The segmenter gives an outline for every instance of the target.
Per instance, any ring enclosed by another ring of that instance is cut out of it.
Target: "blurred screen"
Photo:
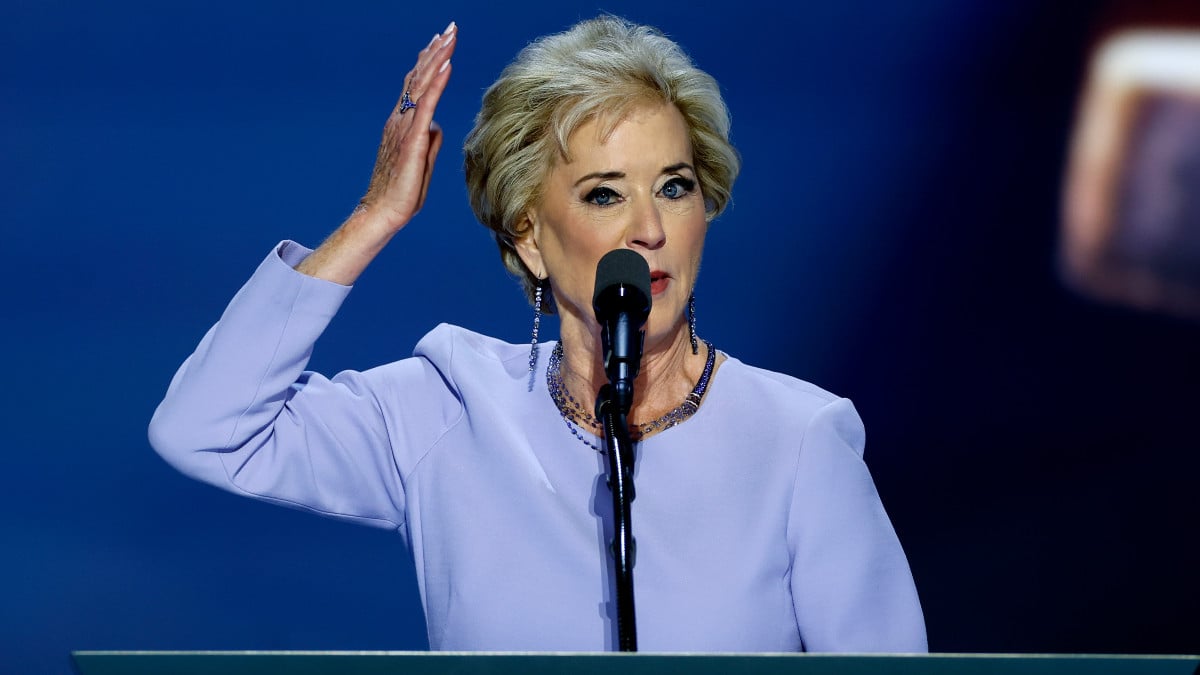
[[[1106,41],[1096,53],[1082,102],[1067,179],[1062,257],[1066,279],[1076,289],[1106,300],[1200,319],[1200,182],[1200,31],[1164,30],[1138,30],[1118,33]]]

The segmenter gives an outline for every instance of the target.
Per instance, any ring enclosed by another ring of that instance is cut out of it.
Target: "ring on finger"
[[[402,96],[398,113],[402,115],[409,110],[417,108],[417,104],[411,100],[410,92],[407,89]]]

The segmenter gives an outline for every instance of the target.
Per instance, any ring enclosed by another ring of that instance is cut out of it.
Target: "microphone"
[[[604,255],[600,260],[597,267],[593,305],[596,319],[600,323],[605,370],[613,391],[613,400],[621,414],[627,414],[631,408],[633,396],[633,382],[639,371],[644,339],[644,326],[651,309],[650,277],[648,264],[642,256],[629,249],[615,249]]]
[[[617,616],[616,621],[621,651],[637,651],[633,575],[635,543],[630,524],[631,503],[634,498],[633,471],[634,455],[626,418],[632,406],[633,382],[637,375],[643,350],[644,326],[650,312],[650,280],[648,264],[638,253],[627,249],[615,249],[604,255],[597,266],[593,307],[601,331],[604,366],[609,382],[598,392],[595,413],[603,427],[608,460],[607,483],[613,498],[613,538],[611,543]]]

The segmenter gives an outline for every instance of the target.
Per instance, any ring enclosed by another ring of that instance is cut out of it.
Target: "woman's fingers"
[[[414,101],[424,97],[430,87],[440,79],[453,52],[456,44],[457,32],[457,26],[452,21],[444,33],[436,39],[429,52],[420,57],[417,65],[414,69],[412,79],[408,84],[408,89]]]
[[[413,112],[413,130],[428,130],[433,121],[434,113],[450,77],[451,69],[449,57],[453,50],[453,42],[447,48],[444,58],[433,63],[441,63],[441,70],[435,73],[433,78],[427,82],[419,94],[414,91],[410,94],[417,106]]]
[[[427,192],[436,158],[442,144],[443,136],[440,128],[433,120],[436,109],[451,75],[450,59],[456,43],[457,26],[452,22],[440,39],[435,41],[437,45],[416,76],[409,93],[417,107],[407,113],[412,115],[411,126],[409,132],[415,134],[427,134],[427,144],[423,144],[423,175],[417,209],[423,203]]]
[[[413,104],[422,96],[429,84],[431,74],[436,75],[442,68],[452,54],[457,35],[457,25],[452,21],[443,33],[435,34],[428,45],[418,53],[418,59],[412,70],[407,73],[403,82],[403,90],[393,112],[400,114],[410,109],[404,103],[404,95],[407,94]]]

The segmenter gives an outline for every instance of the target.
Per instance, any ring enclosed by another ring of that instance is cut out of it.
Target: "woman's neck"
[[[702,348],[699,354],[693,354],[686,322],[681,322],[670,335],[658,340],[647,340],[634,387],[634,401],[628,418],[632,427],[655,420],[678,407],[694,388],[704,369],[707,355]],[[563,383],[575,399],[589,405],[593,402],[600,387],[608,382],[604,368],[598,327],[562,318],[561,339],[563,350],[560,372]]]

